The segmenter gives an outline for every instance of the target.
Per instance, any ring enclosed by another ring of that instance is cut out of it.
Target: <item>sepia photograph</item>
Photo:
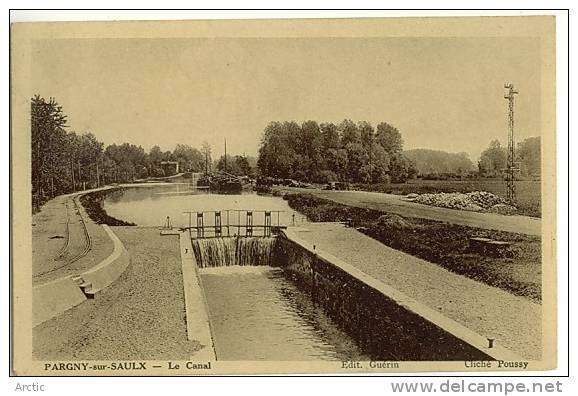
[[[14,23],[11,27],[13,256],[14,368],[15,375],[165,375],[533,371],[556,369],[557,352],[556,292],[556,18],[552,16],[473,17]]]

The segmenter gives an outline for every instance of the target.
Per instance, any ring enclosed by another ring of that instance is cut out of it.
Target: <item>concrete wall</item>
[[[85,284],[91,284],[83,292],[79,284],[73,280],[73,276],[68,276],[40,285],[33,287],[32,323],[34,327],[63,313],[87,300],[87,295],[92,296],[113,283],[126,269],[130,262],[130,257],[123,244],[107,225],[102,225],[114,244],[113,253],[93,268],[78,275]]]
[[[200,360],[217,360],[209,318],[209,312],[196,260],[193,253],[193,249],[189,232],[181,232],[179,237],[182,266],[183,282],[185,301],[185,310],[188,340],[197,340],[203,347],[200,351],[196,352],[192,358]]]
[[[69,309],[84,302],[87,298],[77,283],[75,283],[72,277],[68,276],[40,285],[33,287],[32,326],[34,327],[59,315]]]
[[[91,284],[91,287],[86,291],[94,295],[111,284],[126,270],[130,262],[130,256],[122,243],[119,239],[109,227],[108,225],[102,225],[106,232],[108,234],[114,245],[113,251],[110,256],[94,267],[87,271],[81,274],[82,279],[87,283]]]
[[[314,302],[322,307],[342,329],[359,342],[363,349],[375,360],[400,360],[409,361],[446,360],[489,360],[498,359],[511,360],[519,358],[506,349],[498,346],[490,347],[487,339],[377,280],[329,254],[313,249],[315,248],[288,231],[279,237],[273,253],[275,258],[292,274],[299,285],[309,291]]]

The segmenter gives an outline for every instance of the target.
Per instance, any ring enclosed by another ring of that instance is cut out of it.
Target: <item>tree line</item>
[[[330,122],[320,123],[310,120],[299,124],[294,121],[271,121],[264,130],[258,155],[257,165],[261,176],[276,178],[288,178],[302,181],[324,183],[334,181],[340,181],[352,183],[366,183],[403,182],[416,175],[415,165],[403,154],[403,139],[398,129],[385,122],[379,123],[375,128],[367,121],[354,122],[347,118],[337,125]]]
[[[439,150],[423,149],[413,149],[404,151],[404,155],[414,162],[419,177],[426,179],[453,178],[459,178],[471,176],[475,168],[468,154],[464,152],[456,153],[451,153]]]
[[[180,172],[202,172],[213,168],[220,169],[225,167],[223,158],[213,162],[211,155],[211,146],[205,141],[199,150],[186,144],[177,144],[173,151],[162,151],[159,146],[153,146],[148,153],[140,146],[128,143],[105,145],[90,132],[79,134],[73,131],[68,131],[67,117],[62,108],[54,98],[45,99],[37,95],[31,99],[31,161],[32,201],[34,210],[51,198],[59,195],[111,183],[123,183],[145,178],[171,176],[176,168],[161,165],[166,161],[178,162]],[[243,156],[228,157],[227,169],[230,173],[251,175],[253,171],[248,163],[252,160]]]
[[[526,178],[541,178],[541,141],[540,137],[530,137],[517,144],[514,155],[515,166],[519,177]],[[489,147],[482,152],[478,164],[478,171],[480,176],[485,177],[493,177],[502,176],[507,164],[507,148],[501,145],[498,140],[491,140]]]

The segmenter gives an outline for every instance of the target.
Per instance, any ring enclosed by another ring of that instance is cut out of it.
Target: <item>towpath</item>
[[[33,329],[33,354],[36,359],[49,360],[141,360],[190,359],[200,347],[199,342],[187,340],[183,284],[178,236],[160,236],[157,229],[136,227],[111,227],[127,249],[131,257],[130,265],[112,286],[101,291],[94,300],[89,300],[38,326]]]
[[[528,359],[541,359],[541,333],[542,307],[525,299],[450,272],[436,265],[393,249],[355,230],[336,223],[310,223],[298,228],[291,228],[302,239],[354,266],[362,271],[478,333],[489,338],[494,338],[498,344]]]
[[[113,250],[113,243],[102,227],[91,220],[82,205],[78,200],[80,196],[92,192],[105,190],[117,187],[148,187],[162,185],[172,185],[175,183],[160,182],[158,183],[123,184],[116,186],[106,186],[59,196],[52,199],[44,204],[39,211],[32,216],[32,279],[35,286],[66,276],[81,273],[95,266],[111,254]]]
[[[110,255],[113,250],[113,243],[102,227],[91,220],[77,198],[93,189],[81,192],[59,196],[47,202],[40,211],[32,216],[32,275],[33,285],[41,284],[62,277],[82,272],[94,266]]]
[[[361,191],[338,191],[315,189],[289,188],[278,188],[287,192],[295,192],[308,193],[318,197],[328,199],[341,204],[393,213],[403,216],[420,218],[479,228],[541,236],[541,219],[524,216],[509,216],[490,213],[482,213],[443,208],[420,204],[403,200],[400,195]]]

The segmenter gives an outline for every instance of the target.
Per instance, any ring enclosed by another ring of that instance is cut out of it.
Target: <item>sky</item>
[[[214,156],[222,154],[225,137],[229,154],[256,155],[263,130],[270,121],[309,120],[337,123],[344,119],[369,121],[375,126],[383,120],[398,128],[404,140],[404,149],[425,148],[455,152],[467,152],[474,162],[494,138],[507,143],[507,102],[504,98],[504,83],[512,82],[520,93],[516,98],[516,141],[540,134],[540,39],[530,37],[508,38],[413,38],[394,37],[390,38],[242,38],[130,39],[44,39],[33,42],[32,94],[55,98],[68,116],[70,130],[93,133],[106,144],[127,142],[143,146],[148,151],[154,144],[171,151],[178,142],[198,147],[206,140],[212,145]]]

